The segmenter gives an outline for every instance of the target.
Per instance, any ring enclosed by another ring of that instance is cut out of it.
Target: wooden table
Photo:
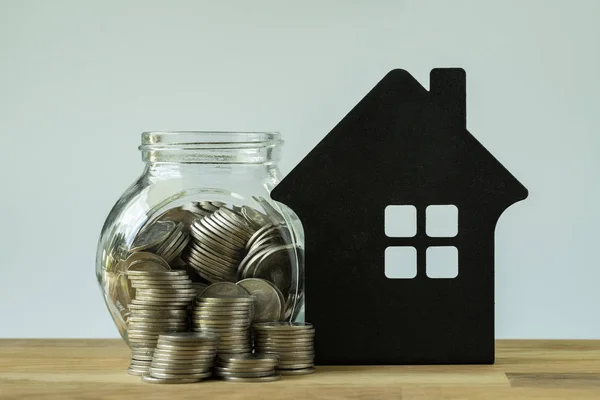
[[[497,346],[497,364],[487,366],[407,366],[319,367],[314,375],[281,378],[278,382],[255,384],[248,384],[213,381],[184,385],[156,385],[142,383],[139,378],[127,374],[128,360],[128,348],[119,340],[10,340],[0,340],[0,399],[151,399],[262,399],[462,399],[593,399],[600,400],[600,341],[498,341]]]

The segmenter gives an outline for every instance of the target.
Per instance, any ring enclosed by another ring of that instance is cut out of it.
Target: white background
[[[0,222],[0,251],[2,267],[0,282],[0,337],[118,337],[95,281],[94,268],[96,244],[103,221],[115,201],[144,168],[137,149],[142,131],[164,129],[281,130],[286,141],[281,168],[285,174],[393,67],[407,68],[427,88],[430,68],[441,66],[462,66],[467,70],[469,130],[530,190],[530,198],[509,208],[497,228],[496,281],[497,336],[503,338],[600,338],[600,266],[598,261],[599,177],[600,9],[599,1],[280,1],[63,1],[0,1]]]

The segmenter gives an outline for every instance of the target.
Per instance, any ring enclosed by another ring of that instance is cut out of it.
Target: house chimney
[[[442,108],[445,111],[450,123],[454,126],[466,128],[466,74],[463,68],[436,68],[431,71],[430,76],[430,92],[434,99]]]

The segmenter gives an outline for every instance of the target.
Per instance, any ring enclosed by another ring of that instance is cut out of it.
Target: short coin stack
[[[227,381],[244,382],[263,382],[274,381],[280,379],[280,375],[275,369],[278,364],[278,357],[273,354],[237,354],[231,355],[219,354],[215,370],[216,375]]]
[[[283,375],[297,375],[308,374],[314,372],[314,341],[315,329],[311,324],[307,323],[266,322],[253,324],[254,345],[257,354],[275,354],[279,356],[278,371]]]
[[[211,376],[219,339],[218,335],[206,333],[182,332],[180,333],[168,333],[159,335],[157,347],[153,355],[149,372],[142,377],[142,381],[153,383],[191,383],[198,382]]]
[[[185,271],[127,271],[127,275],[135,292],[135,297],[129,307],[130,312],[127,322],[128,327],[127,334],[132,351],[132,357],[129,373],[135,375],[142,375],[148,371],[150,359],[158,342],[159,334],[166,332],[182,332],[188,330],[188,308],[196,295],[196,291],[192,285]]]

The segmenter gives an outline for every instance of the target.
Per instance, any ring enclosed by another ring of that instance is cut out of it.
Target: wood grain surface
[[[284,377],[280,381],[269,383],[235,383],[212,381],[186,385],[156,385],[142,383],[139,378],[127,374],[129,351],[121,340],[7,340],[0,340],[0,399],[216,399],[406,399],[587,399],[600,400],[600,341],[497,341],[497,364],[480,366],[412,366],[318,367],[315,374],[306,376]]]

